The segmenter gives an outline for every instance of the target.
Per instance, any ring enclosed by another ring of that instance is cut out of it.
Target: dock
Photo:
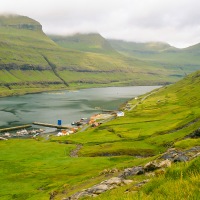
[[[102,112],[105,113],[117,113],[119,111],[115,110],[110,110],[102,109]]]
[[[29,128],[33,126],[29,124],[25,125],[24,125],[13,127],[0,129],[0,132],[5,132],[12,131],[16,130]]]
[[[69,129],[73,127],[67,126],[58,125],[45,123],[37,122],[33,122],[34,125],[42,126],[47,127],[61,129]]]

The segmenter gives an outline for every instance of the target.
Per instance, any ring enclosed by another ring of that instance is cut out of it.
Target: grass
[[[124,156],[112,158],[113,157],[92,158],[88,157],[72,158],[69,157],[69,152],[76,147],[72,144],[61,144],[53,142],[43,141],[36,141],[32,139],[20,140],[16,139],[3,142],[0,143],[1,152],[0,159],[1,160],[0,165],[0,181],[1,185],[0,196],[1,199],[49,199],[49,193],[55,191],[60,192],[65,190],[68,191],[72,190],[73,192],[76,185],[79,189],[87,184],[88,180],[94,182],[93,177],[96,177],[97,181],[104,177],[99,177],[99,172],[106,168],[122,168],[126,166],[131,165],[134,163],[138,164],[146,161],[134,159],[132,157]]]

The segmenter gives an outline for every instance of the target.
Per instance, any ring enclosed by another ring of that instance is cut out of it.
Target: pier
[[[73,127],[67,126],[57,125],[53,124],[43,123],[37,122],[33,122],[34,125],[42,126],[47,127],[61,129],[69,129]]]
[[[32,125],[28,124],[26,125],[25,125],[13,127],[0,129],[0,132],[5,132],[17,130],[22,129],[24,129],[32,127]]]

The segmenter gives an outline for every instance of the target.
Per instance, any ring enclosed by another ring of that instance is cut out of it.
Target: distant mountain
[[[171,46],[170,45],[166,43],[156,42],[151,42],[143,43],[131,42],[120,40],[115,40],[109,39],[111,40],[108,40],[112,47],[120,52],[125,52],[130,53],[130,54],[135,52],[136,53],[142,53],[151,54],[165,51],[176,50],[176,48]]]
[[[108,41],[99,34],[98,33],[80,34],[79,33],[77,34],[68,36],[50,35],[49,36],[54,42],[63,47],[69,49],[75,49],[80,51],[89,52],[99,53],[108,54],[117,54],[117,51],[112,47]]]
[[[185,51],[189,53],[190,52],[191,53],[195,53],[200,52],[200,43],[193,45],[183,49],[183,51]]]
[[[179,70],[181,71],[174,75],[180,76],[182,73],[187,74],[200,69],[200,45],[195,45],[191,47],[183,49],[179,49],[169,45],[170,44],[158,42],[142,43],[129,42],[120,40],[111,40],[111,39],[107,41],[109,41],[112,47],[120,53],[126,56],[133,58],[144,60],[148,62],[154,63],[156,66],[160,65],[167,69]]]

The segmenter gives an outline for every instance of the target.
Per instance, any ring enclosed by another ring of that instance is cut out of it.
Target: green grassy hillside
[[[154,159],[169,148],[174,147],[180,149],[187,149],[199,145],[199,138],[190,138],[186,137],[200,128],[200,97],[199,93],[200,81],[200,70],[173,85],[167,86],[156,90],[132,100],[123,106],[125,114],[125,117],[120,117],[94,128],[90,128],[84,132],[79,132],[73,135],[60,137],[55,137],[51,136],[49,140],[43,140],[42,138],[21,140],[13,139],[6,141],[0,141],[0,147],[1,151],[0,158],[0,199],[5,200],[15,199],[24,200],[38,199],[45,200],[52,198],[57,199],[62,199],[84,189],[94,185],[117,174],[106,174],[100,173],[106,169],[110,170],[114,168],[121,170],[128,167],[143,165],[149,161]],[[175,164],[161,176],[150,178],[150,182],[142,189],[133,193],[126,192],[127,186],[115,189],[99,196],[97,199],[157,199],[165,199],[169,197],[176,200],[183,199],[198,199],[199,191],[199,158],[198,158],[189,163]],[[70,157],[70,151],[80,144],[83,146],[78,152],[78,157]],[[144,175],[137,177],[131,177],[135,182],[148,178]]]

